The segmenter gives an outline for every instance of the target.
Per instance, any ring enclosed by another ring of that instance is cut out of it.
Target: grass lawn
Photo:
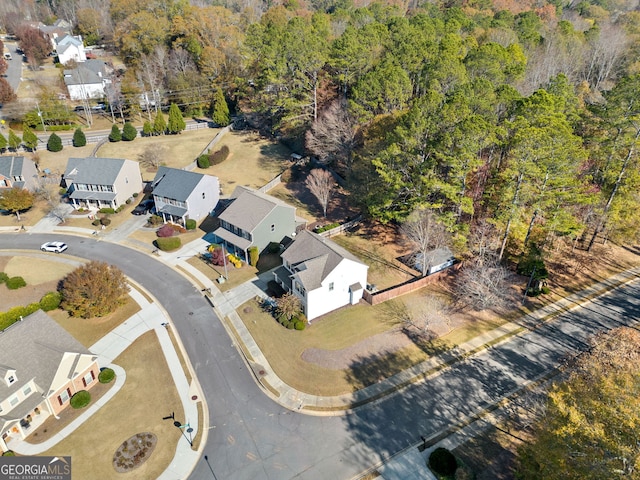
[[[33,207],[24,212],[20,213],[20,219],[18,219],[15,213],[0,212],[0,226],[5,227],[15,227],[16,231],[20,229],[22,225],[27,226],[33,226],[45,216],[49,210],[49,209],[44,201],[36,201]]]
[[[112,330],[118,326],[140,310],[139,304],[130,297],[126,296],[126,303],[118,308],[110,314],[103,317],[87,319],[72,317],[64,310],[60,309],[48,312],[53,319],[83,345],[88,348]]]
[[[162,225],[159,225],[153,229],[147,228],[139,229],[133,232],[128,238],[130,238],[147,244],[151,247],[154,247],[153,242],[158,238],[156,232]],[[184,246],[192,241],[202,237],[204,234],[200,229],[196,228],[195,230],[188,231],[177,236],[181,239],[181,246]]]
[[[114,143],[106,142],[97,152],[97,157],[116,158],[124,158],[132,160],[138,160],[138,156],[147,149],[151,148],[160,156],[162,164],[168,167],[182,168],[194,161],[201,152],[217,133],[219,129],[199,129],[201,130],[186,131],[178,135],[170,135],[150,137],[137,137],[134,141],[128,142],[123,141]],[[141,167],[142,176],[144,181],[151,181],[155,176],[157,170]],[[207,171],[210,175],[214,173]]]
[[[112,221],[106,228],[104,233],[106,233],[117,228],[127,221],[136,218],[131,214],[132,210],[138,205],[142,199],[141,195],[133,199],[134,200],[128,205],[125,204],[125,208],[118,213],[106,215]],[[65,219],[64,223],[61,223],[60,226],[65,227],[77,227],[95,230],[101,230],[100,226],[96,226],[92,225],[93,220],[89,219],[88,213],[83,214],[75,214]],[[98,214],[98,217],[106,216],[104,214]]]
[[[113,362],[126,370],[127,378],[121,390],[104,406],[71,435],[42,455],[72,456],[74,478],[82,479],[97,478],[102,480],[113,479],[157,479],[173,459],[177,442],[182,440],[180,431],[169,421],[161,419],[175,411],[176,420],[185,421],[184,415],[177,391],[173,385],[166,361],[154,332],[147,332],[137,340]],[[157,446],[147,462],[134,471],[124,474],[116,473],[112,465],[112,459],[116,450],[123,441],[140,432],[150,432],[156,435],[158,440]]]
[[[9,277],[18,276],[22,276],[28,285],[36,285],[49,282],[53,280],[59,280],[75,269],[77,265],[73,262],[63,262],[58,259],[54,260],[49,260],[45,258],[36,258],[28,256],[15,256],[9,258],[3,270]],[[37,268],[33,267],[37,261]]]
[[[214,148],[215,151],[226,145],[230,150],[230,155],[224,162],[206,169],[197,169],[193,171],[217,176],[220,181],[220,185],[224,195],[229,196],[236,186],[241,185],[257,188],[267,183],[283,171],[288,165],[289,149],[275,142],[265,139],[254,132],[242,131],[226,133]]]

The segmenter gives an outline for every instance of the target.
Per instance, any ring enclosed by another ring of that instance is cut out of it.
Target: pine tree
[[[177,134],[186,129],[186,124],[184,120],[181,112],[176,104],[171,104],[169,112],[168,128],[167,129],[170,134]]]
[[[118,142],[122,140],[122,135],[120,130],[117,124],[113,124],[111,131],[111,132],[108,137],[110,142]]]
[[[212,113],[212,119],[214,123],[218,125],[223,127],[228,125],[230,121],[230,117],[229,108],[223,93],[221,89],[217,89],[213,100]]]
[[[136,128],[129,122],[126,122],[123,127],[122,134],[122,139],[125,141],[130,141],[134,140],[137,136],[138,133]]]
[[[62,142],[60,137],[56,134],[52,133],[49,138],[47,144],[47,150],[48,150],[52,152],[60,152],[63,148]]]
[[[23,127],[23,135],[22,139],[23,143],[27,149],[34,151],[37,147],[38,142],[38,138],[36,135],[28,125],[24,124]]]
[[[143,127],[142,132],[143,136],[151,136],[153,133],[153,128],[152,124],[148,121],[145,121],[143,125]]]
[[[0,132],[0,152],[4,152],[4,151],[7,147],[7,140]]]
[[[162,135],[165,133],[167,129],[167,125],[163,114],[161,111],[158,111],[154,120],[153,127],[153,131],[154,135]]]
[[[21,140],[19,136],[17,136],[10,128],[8,136],[8,143],[9,149],[14,150],[14,151],[20,146],[21,142]]]
[[[86,145],[86,137],[84,133],[81,128],[77,128],[74,133],[73,138],[73,146],[76,147],[82,147]]]

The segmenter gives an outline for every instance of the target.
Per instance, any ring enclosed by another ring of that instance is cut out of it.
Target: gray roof
[[[185,208],[166,204],[162,206],[162,208],[157,212],[159,213],[163,213],[177,217],[183,218],[187,213],[189,211]]]
[[[345,249],[330,240],[309,231],[305,230],[298,234],[293,242],[281,255],[282,259],[290,265],[291,270],[295,272],[294,276],[304,287],[308,291],[313,290],[320,287],[322,282],[338,265],[344,258],[365,265],[362,261]]]
[[[126,160],[120,159],[93,157],[85,158],[69,158],[64,175],[65,182],[69,185],[69,182],[82,184],[101,185],[114,185],[117,178]]]
[[[80,190],[75,190],[68,196],[72,199],[81,200],[96,200],[109,202],[113,201],[116,197],[116,192],[100,192]]]
[[[219,215],[219,219],[227,222],[247,232],[253,232],[271,211],[278,207],[291,209],[292,214],[295,218],[295,208],[278,199],[248,187],[238,186],[235,189],[230,198],[234,199],[232,203]]]
[[[0,333],[0,364],[7,370],[15,369],[17,381],[8,386],[4,381],[0,380],[0,399],[4,400],[23,387],[29,380],[34,379],[41,392],[47,392],[60,365],[61,360],[66,352],[91,355],[90,351],[81,344],[42,310],[38,310]],[[42,401],[42,395],[36,395],[37,401],[31,408]],[[9,414],[12,418],[21,412],[16,411]]]
[[[427,265],[433,266],[437,266],[452,260],[454,256],[450,249],[446,247],[442,247],[426,252]],[[416,263],[421,264],[422,255],[418,254],[416,257]]]
[[[98,84],[102,84],[106,73],[106,64],[104,61],[96,59],[91,59],[78,64],[76,68],[64,70],[64,79],[65,85]]]
[[[73,45],[77,47],[83,46],[82,40],[74,36],[67,34],[59,37],[55,39],[56,47],[57,47],[56,52],[60,53],[60,47],[65,47]]]
[[[190,195],[205,175],[184,170],[160,166],[153,182],[153,195],[180,201],[186,201]]]
[[[26,162],[23,156],[0,156],[0,175],[4,176],[13,180],[13,177],[23,175],[23,169]],[[15,186],[22,188],[24,186],[24,182],[15,182]]]

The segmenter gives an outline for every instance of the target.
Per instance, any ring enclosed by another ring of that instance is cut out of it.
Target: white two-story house
[[[296,295],[300,300],[308,321],[346,305],[357,304],[360,300],[367,283],[368,266],[348,251],[328,239],[305,230],[297,235],[292,243],[282,254],[283,265],[274,272],[275,281],[286,290]]]
[[[207,217],[215,208],[219,200],[219,182],[217,177],[168,167],[160,167],[152,183],[154,201],[157,215],[163,216],[163,221],[184,225],[187,218],[199,222]]]
[[[143,182],[138,162],[122,159],[88,157],[86,158],[69,158],[63,178],[63,185],[67,190],[69,197],[76,209],[82,207],[91,209],[110,208],[115,209],[124,203],[136,193],[142,192]]]

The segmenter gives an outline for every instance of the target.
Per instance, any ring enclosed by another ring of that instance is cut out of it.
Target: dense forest
[[[599,239],[634,242],[640,233],[640,211],[638,148],[640,133],[640,13],[637,0],[540,1],[484,0],[354,4],[351,0],[289,0],[284,3],[249,0],[136,0],[53,0],[39,2],[5,1],[0,9],[3,26],[11,34],[27,19],[48,22],[60,17],[69,21],[86,42],[110,46],[126,64],[116,95],[108,102],[126,104],[133,109],[142,91],[180,105],[186,115],[207,112],[216,92],[223,91],[232,109],[250,125],[302,148],[345,177],[353,199],[372,217],[383,222],[403,222],[416,209],[428,210],[450,231],[453,246],[460,254],[484,251],[489,241],[500,259],[541,252],[560,239],[589,248]]]

